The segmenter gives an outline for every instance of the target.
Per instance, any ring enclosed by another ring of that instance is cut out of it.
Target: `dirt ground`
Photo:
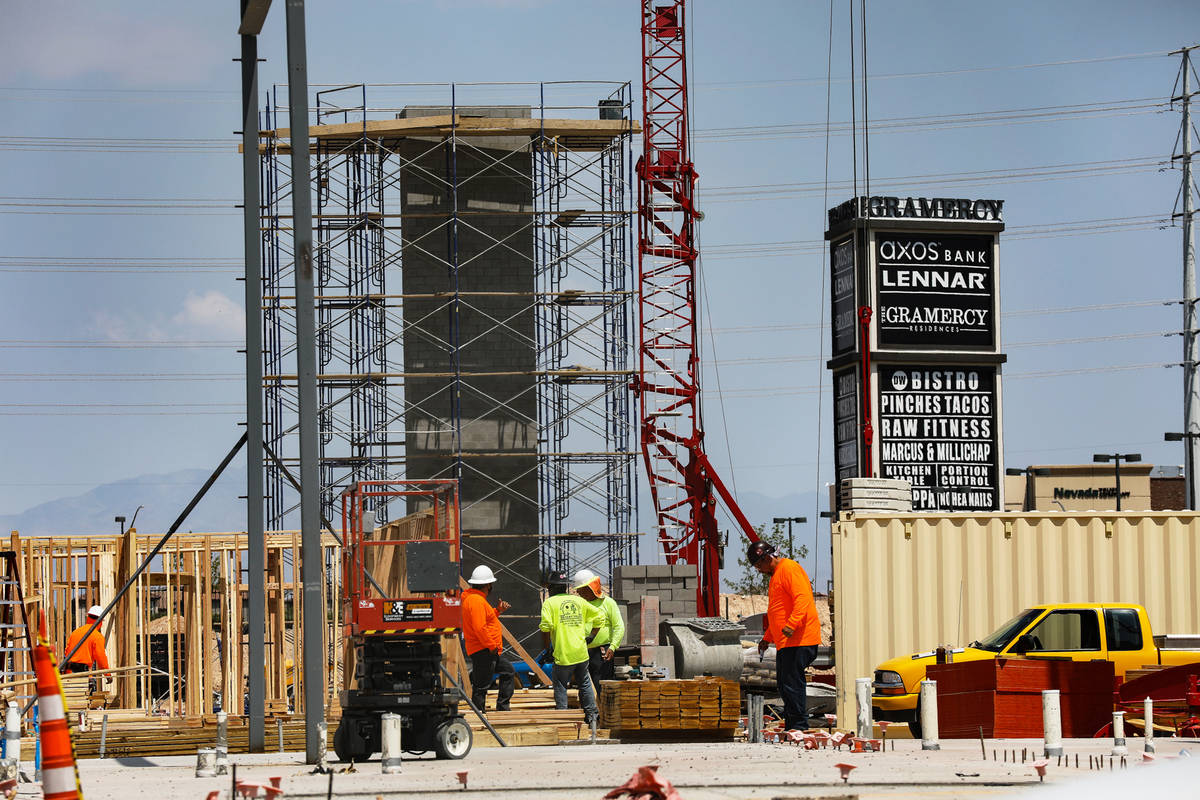
[[[760,613],[766,613],[768,600],[766,595],[749,595],[721,594],[720,606],[722,614],[725,618],[735,621]],[[821,643],[827,645],[831,643],[832,627],[828,596],[819,595],[815,598],[821,626]]]

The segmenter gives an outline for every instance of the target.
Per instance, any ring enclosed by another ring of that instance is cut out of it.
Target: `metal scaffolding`
[[[486,559],[534,594],[540,569],[594,568],[602,574],[637,559],[634,420],[632,412],[633,206],[631,89],[628,83],[547,83],[543,84],[361,85],[316,88],[311,129],[322,509],[329,520],[340,491],[359,480],[459,477],[462,486],[465,563]],[[286,528],[299,500],[281,467],[297,460],[295,299],[287,294],[295,262],[292,244],[287,106],[277,86],[265,113],[261,146],[264,205],[262,210],[265,438],[282,463],[264,462],[267,527]]]

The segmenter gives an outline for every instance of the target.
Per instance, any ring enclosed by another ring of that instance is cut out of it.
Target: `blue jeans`
[[[588,668],[589,662],[585,660],[579,664],[569,665],[554,664],[551,675],[553,684],[555,703],[556,709],[566,709],[568,705],[567,698],[568,685],[573,679],[578,686],[580,703],[585,713],[585,719],[599,718],[594,688],[591,681]]]
[[[778,689],[784,704],[785,729],[804,729],[808,727],[807,699],[805,670],[816,659],[817,645],[786,647],[776,651],[777,683]]]

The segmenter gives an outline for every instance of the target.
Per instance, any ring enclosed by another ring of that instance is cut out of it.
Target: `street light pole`
[[[1185,464],[1191,464],[1191,454],[1196,444],[1196,440],[1200,438],[1200,432],[1184,431],[1186,432],[1170,432],[1164,433],[1164,441],[1172,442],[1185,441]],[[1190,510],[1197,510],[1197,501],[1194,477],[1198,477],[1194,471],[1185,466],[1185,479],[1186,483],[1185,500],[1185,507]]]
[[[778,524],[787,523],[788,527],[788,557],[794,560],[794,544],[792,526],[793,522],[802,524],[807,521],[806,517],[801,516],[799,517],[793,517],[781,518],[777,517],[773,518],[773,523]]]
[[[1011,476],[1026,475],[1023,500],[1022,511],[1026,512],[1034,510],[1034,505],[1031,488],[1032,490],[1031,476],[1045,477],[1051,474],[1049,469],[1043,468],[1027,467],[1023,469],[1013,468],[1006,468],[1005,474]]]
[[[1094,454],[1093,459],[1095,463],[1105,463],[1112,461],[1114,465],[1116,488],[1116,509],[1119,513],[1121,509],[1120,474],[1120,465],[1123,460],[1127,463],[1142,461],[1142,454],[1130,453],[1128,454]]]

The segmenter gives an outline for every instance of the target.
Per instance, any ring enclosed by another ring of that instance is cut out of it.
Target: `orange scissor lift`
[[[357,483],[342,493],[342,526],[344,531],[342,600],[345,620],[347,682],[341,694],[342,718],[334,737],[334,748],[341,761],[362,761],[381,749],[382,715],[389,712],[401,715],[401,740],[404,751],[434,751],[439,758],[463,758],[472,745],[471,729],[457,709],[461,698],[443,665],[442,642],[461,631],[462,619],[459,591],[460,533],[457,480],[422,481],[371,481]],[[397,521],[376,527],[376,511],[384,507]]]

